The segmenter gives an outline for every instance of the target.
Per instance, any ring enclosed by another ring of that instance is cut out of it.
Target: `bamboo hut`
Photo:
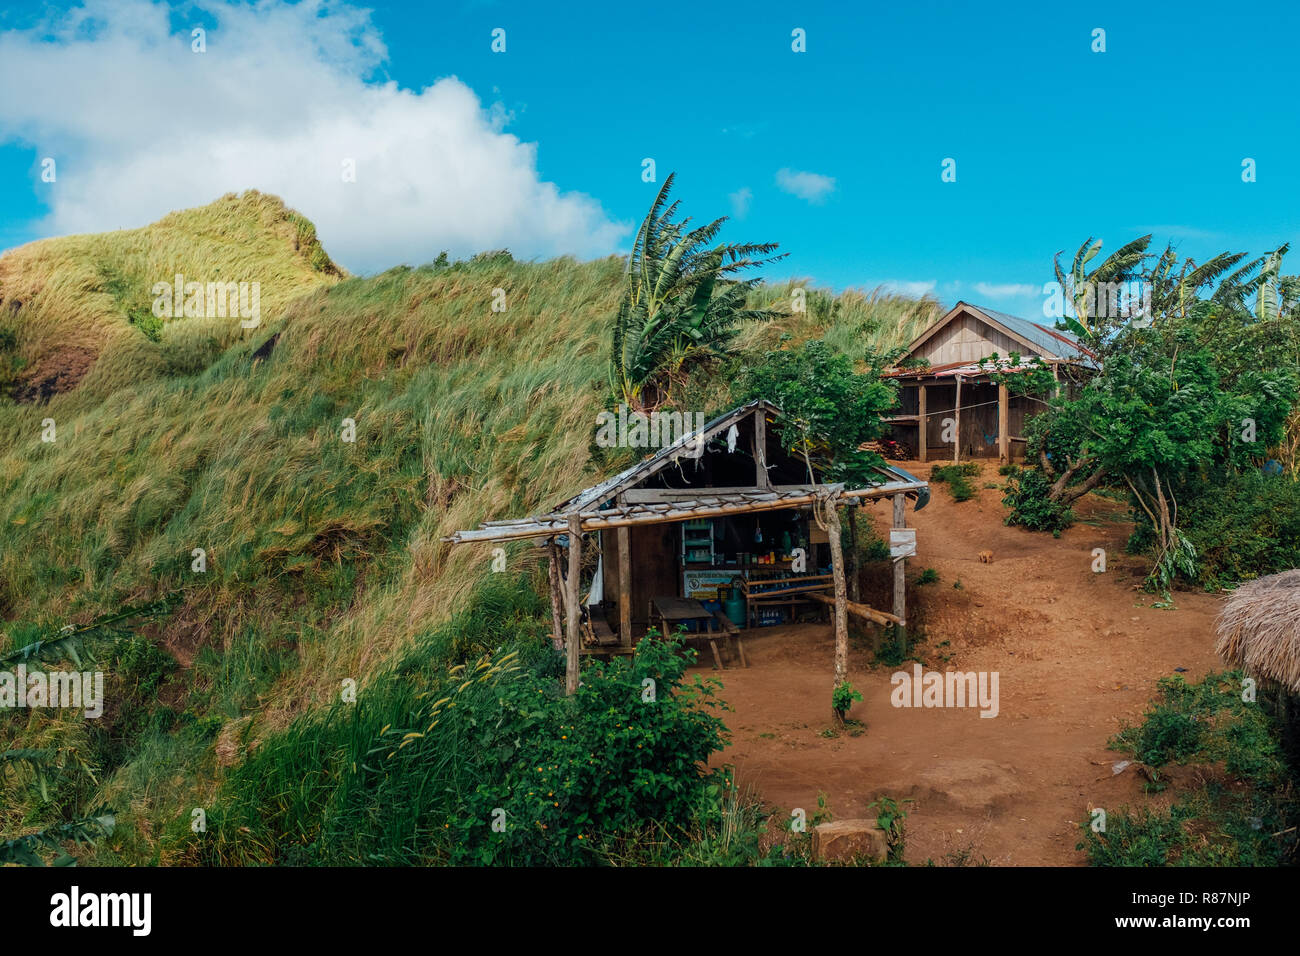
[[[846,615],[906,628],[904,573],[906,555],[914,552],[914,531],[906,528],[905,503],[911,499],[919,509],[929,500],[928,484],[893,466],[878,467],[878,479],[856,487],[824,483],[808,463],[786,453],[771,427],[782,413],[773,403],[759,399],[717,417],[619,473],[582,491],[543,514],[488,522],[443,538],[448,544],[493,543],[533,539],[549,563],[554,646],[567,652],[567,689],[577,688],[580,653],[630,653],[636,642],[653,628],[664,634],[679,621],[703,628],[720,667],[714,633],[719,628],[728,635],[790,617],[790,607],[822,603],[831,607],[837,637],[837,680],[845,673]],[[858,601],[856,568],[846,565],[840,538],[840,510],[847,512],[850,541],[856,533],[855,509],[882,500],[892,503],[891,542],[896,538],[893,612],[871,609]],[[743,589],[751,616],[739,624],[719,611],[721,593]],[[586,600],[580,597],[585,537],[599,558]],[[733,646],[744,665],[743,643],[733,636]],[[754,621],[754,609],[762,609],[762,621]]]

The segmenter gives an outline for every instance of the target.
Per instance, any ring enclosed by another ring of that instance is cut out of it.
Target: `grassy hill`
[[[98,721],[48,710],[0,712],[0,751],[41,751],[41,758],[0,760],[0,840],[51,827],[107,805],[118,812],[119,827],[86,857],[99,862],[285,861],[360,770],[344,755],[364,752],[379,727],[411,707],[436,673],[504,645],[542,648],[541,577],[527,543],[509,549],[510,575],[490,575],[488,547],[448,548],[439,537],[484,519],[522,513],[560,500],[617,463],[592,446],[594,421],[606,398],[607,326],[621,293],[622,260],[522,262],[492,252],[461,263],[396,268],[372,278],[345,277],[316,241],[313,226],[272,197],[248,193],[170,216],[144,229],[36,242],[0,257],[0,345],[8,344],[10,385],[0,413],[0,655],[58,636],[62,627],[96,625],[74,643],[104,671],[109,705]],[[908,341],[940,312],[934,301],[812,291],[809,312],[743,331],[738,362],[754,363],[783,342],[823,336],[847,352]],[[146,329],[151,285],[174,274],[262,283],[262,325],[249,332],[231,318],[173,319]],[[287,816],[241,844],[227,827],[201,848],[188,828],[194,806],[239,820],[243,809],[280,807]],[[729,370],[719,365],[692,380],[692,406],[714,411],[727,401]],[[341,687],[353,679],[365,704],[345,727],[335,720]],[[316,795],[296,807],[271,785],[277,774]],[[764,302],[788,302],[794,282],[761,288]],[[253,781],[239,770],[255,759],[273,760]],[[54,441],[41,441],[47,418],[55,421]]]
[[[4,374],[11,393],[26,401],[75,388],[101,398],[116,390],[162,374],[195,371],[239,337],[239,325],[219,319],[159,320],[152,313],[154,283],[171,283],[178,272],[198,282],[260,281],[262,315],[270,320],[282,315],[288,302],[311,289],[331,284],[343,275],[320,246],[311,223],[276,198],[251,191],[239,196],[231,194],[205,208],[173,213],[149,227],[106,234],[74,236],[31,243],[0,257],[0,328],[4,336]]]

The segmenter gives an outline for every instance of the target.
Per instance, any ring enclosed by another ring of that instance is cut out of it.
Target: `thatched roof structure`
[[[1243,584],[1228,599],[1218,620],[1216,652],[1228,665],[1241,668],[1255,677],[1275,681],[1296,693],[1300,693],[1300,570],[1290,570]]]

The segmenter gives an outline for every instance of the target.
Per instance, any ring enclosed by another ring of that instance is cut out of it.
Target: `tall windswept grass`
[[[48,239],[20,247],[0,256],[0,330],[12,334],[22,367],[19,380],[47,382],[63,373],[78,384],[78,393],[101,400],[114,391],[169,372],[195,370],[244,335],[238,323],[223,318],[157,319],[151,312],[154,284],[173,281],[179,271],[189,282],[260,282],[262,321],[280,318],[289,302],[313,288],[332,284],[343,274],[321,247],[311,223],[276,197],[250,191],[226,196],[209,206],[172,213],[150,226],[117,232]]]
[[[917,299],[889,292],[880,287],[870,291],[848,289],[837,295],[828,289],[814,286],[807,280],[791,279],[765,285],[755,292],[755,306],[786,311],[788,317],[766,324],[753,326],[739,339],[740,348],[747,350],[769,350],[779,347],[782,336],[788,334],[792,345],[797,346],[811,339],[821,339],[850,357],[859,359],[868,348],[887,349],[908,345],[947,311],[939,301],[928,296]],[[799,300],[802,291],[803,312],[794,311]]]
[[[607,403],[608,329],[624,283],[623,260],[518,262],[501,253],[458,263],[395,268],[369,279],[343,276],[320,247],[310,223],[272,197],[248,193],[170,216],[143,230],[44,241],[0,258],[0,332],[11,330],[26,373],[79,356],[91,364],[67,390],[31,403],[0,396],[0,651],[134,603],[174,594],[176,610],[137,635],[174,658],[177,667],[151,671],[156,694],[92,728],[65,715],[0,714],[0,736],[13,747],[58,745],[95,752],[96,790],[123,811],[106,858],[142,863],[168,858],[163,844],[182,807],[204,805],[233,760],[312,713],[337,704],[343,681],[357,680],[362,694],[391,692],[381,676],[456,619],[467,640],[438,639],[437,653],[453,658],[473,651],[472,627],[454,617],[491,577],[489,546],[448,547],[440,537],[484,520],[543,510],[600,478],[612,462],[592,457],[596,415]],[[738,361],[758,361],[789,332],[796,342],[819,336],[851,355],[909,340],[939,307],[927,300],[813,290],[809,312],[741,330]],[[211,276],[262,283],[262,326],[241,332],[237,319],[168,319],[155,342],[138,325],[151,285],[178,272],[197,281]],[[84,780],[57,790],[48,807],[31,790],[0,780],[0,837],[76,817]],[[511,587],[541,590],[537,548],[524,542],[507,547]],[[714,408],[730,398],[725,362],[691,376],[700,402]],[[104,650],[104,666],[116,674],[135,674],[139,644],[123,643]],[[794,282],[760,288],[753,294],[777,306],[790,297]],[[56,421],[56,440],[41,441],[46,418]],[[505,290],[505,311],[493,311],[495,289]]]

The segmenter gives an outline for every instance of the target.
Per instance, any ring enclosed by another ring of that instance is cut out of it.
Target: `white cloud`
[[[984,282],[976,282],[973,286],[974,290],[981,295],[992,298],[1032,297],[1041,295],[1041,287],[1030,284],[1012,283],[996,284]]]
[[[820,174],[783,168],[776,173],[776,183],[781,190],[813,203],[821,203],[834,189],[837,182],[834,178]]]
[[[936,294],[938,284],[937,280],[918,280],[884,279],[864,283],[867,288],[879,288],[886,292],[893,293],[915,298]]]
[[[752,201],[753,195],[751,190],[747,187],[743,187],[735,192],[730,193],[728,197],[731,203],[733,216],[738,219],[744,219],[748,214]]]
[[[355,272],[432,259],[444,247],[456,255],[505,246],[519,255],[602,255],[615,251],[631,226],[611,221],[597,201],[539,180],[535,147],[503,131],[510,114],[497,103],[486,109],[472,90],[452,76],[417,91],[370,79],[388,56],[368,13],[322,0],[247,4],[210,0],[175,8],[146,0],[88,0],[84,5],[31,28],[0,33],[0,141],[17,140],[58,161],[58,181],[49,188],[50,213],[40,229],[50,235],[143,225],[174,209],[204,204],[227,192],[254,188],[277,194],[314,221],[329,253]],[[207,52],[192,53],[189,26],[195,6],[208,14]],[[356,183],[342,182],[343,160],[356,161]]]

